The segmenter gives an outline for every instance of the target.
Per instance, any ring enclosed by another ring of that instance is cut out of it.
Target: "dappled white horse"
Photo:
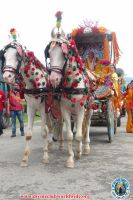
[[[66,125],[67,138],[68,144],[68,158],[66,162],[66,166],[70,168],[74,168],[74,154],[72,144],[73,138],[73,134],[71,128],[71,119],[72,115],[74,115],[76,126],[76,133],[75,137],[77,145],[76,148],[76,158],[80,158],[82,151],[82,138],[83,140],[82,129],[85,111],[85,107],[87,107],[89,102],[87,101],[88,95],[88,89],[89,87],[87,78],[85,76],[82,62],[79,55],[74,41],[70,40],[71,41],[63,39],[57,36],[57,38],[53,38],[50,43],[46,48],[45,55],[48,55],[50,59],[50,68],[49,66],[50,74],[49,79],[51,83],[54,88],[59,87],[62,89],[61,106],[61,110],[64,121]],[[89,137],[89,127],[88,125],[86,131],[84,138],[84,149],[83,149],[85,154],[89,154],[90,148],[89,144],[90,140]],[[90,122],[92,112],[89,111],[89,115],[90,113],[87,124]]]
[[[49,130],[47,124],[47,117],[45,111],[45,95],[44,93],[46,89],[47,91],[47,76],[46,69],[40,61],[34,56],[33,52],[29,51],[25,52],[20,44],[16,42],[12,42],[3,49],[4,62],[3,69],[3,77],[6,83],[10,84],[14,84],[16,80],[19,82],[20,90],[20,92],[27,93],[29,94],[25,94],[25,98],[27,102],[28,125],[28,130],[26,134],[26,146],[24,152],[24,156],[21,163],[21,166],[27,166],[30,152],[30,144],[32,136],[32,133],[34,118],[36,111],[40,111],[42,121],[41,122],[41,127],[42,135],[44,139],[44,152],[43,159],[44,163],[48,163],[49,162],[48,151],[48,142]]]

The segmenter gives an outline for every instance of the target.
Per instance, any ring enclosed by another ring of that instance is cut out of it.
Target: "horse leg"
[[[58,116],[56,125],[57,125],[56,131],[57,137],[59,140],[59,150],[63,150],[64,144],[63,129],[63,119],[61,113],[61,108],[60,101],[58,100],[54,100],[54,102],[56,106],[56,108],[58,112]]]
[[[62,151],[64,147],[64,141],[63,128],[63,122],[62,117],[58,123],[59,129],[59,150],[61,150]]]
[[[62,111],[62,113],[66,127],[67,138],[68,152],[68,158],[66,162],[66,167],[70,168],[74,168],[74,154],[72,146],[73,136],[73,134],[71,130],[71,115],[68,111],[67,109],[63,109],[66,107],[62,106],[61,105]]]
[[[53,136],[54,138],[53,129],[53,125],[52,121],[50,117],[50,116],[49,112],[47,115],[46,113],[46,123],[48,127],[49,131],[48,140],[48,151],[50,151],[53,143]]]
[[[90,151],[90,145],[89,147],[90,139],[89,135],[90,129],[91,119],[93,112],[93,110],[88,110],[90,111],[87,110],[85,114],[85,116],[83,126],[83,130],[84,144],[83,153],[84,155],[88,155]]]
[[[41,127],[42,132],[42,136],[44,140],[44,150],[43,148],[44,152],[43,157],[43,161],[45,164],[49,163],[48,148],[48,141],[49,131],[48,127],[46,123],[46,118],[45,109],[45,105],[43,105],[40,110],[41,117],[42,121],[42,129]]]
[[[33,122],[34,122],[35,110],[33,110],[33,107],[27,105],[27,109],[28,121],[28,131],[27,131],[25,139],[26,139],[26,146],[24,151],[24,155],[21,163],[21,166],[24,167],[28,166],[28,161],[30,153],[30,144],[32,136]]]
[[[81,111],[81,108],[78,113],[77,111],[76,118],[76,123],[77,131],[75,136],[76,144],[77,142],[76,149],[76,156],[75,154],[76,159],[79,159],[81,157],[82,153],[82,127],[84,116],[84,109],[83,107]]]

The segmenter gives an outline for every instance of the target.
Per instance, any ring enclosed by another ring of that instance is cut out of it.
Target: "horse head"
[[[19,82],[20,87],[24,89],[25,87],[29,89],[35,88],[44,88],[42,87],[46,86],[46,77],[47,75],[45,66],[37,59],[32,51],[25,50],[20,44],[16,42],[13,42],[9,44],[1,51],[3,51],[4,63],[2,68],[4,81],[9,84],[11,84],[13,85],[16,81]]]
[[[60,40],[54,41],[55,40],[51,41],[50,45],[49,46],[49,50],[48,50],[50,61],[50,70],[49,68],[50,72],[49,79],[53,87],[55,87],[59,86],[59,85],[61,81],[61,79],[63,75],[64,68],[66,61],[66,57],[65,59],[64,53],[62,49],[62,44],[63,44]]]
[[[8,83],[9,84],[14,84],[15,82],[16,77],[19,73],[20,68],[23,60],[23,54],[24,54],[22,46],[18,43],[17,42],[13,42],[11,43],[6,46],[1,50],[2,54],[3,64],[2,68],[4,81]]]
[[[50,64],[49,69],[50,73],[49,78],[51,83],[53,87],[56,87],[60,85],[60,82],[63,87],[66,86],[72,88],[78,84],[79,87],[81,82],[83,83],[83,66],[82,61],[80,57],[74,41],[66,39],[67,40],[61,40],[60,38],[58,39],[53,39],[50,43],[46,48],[47,52],[45,52],[45,55],[48,55],[50,60]],[[49,46],[49,50],[48,48]]]

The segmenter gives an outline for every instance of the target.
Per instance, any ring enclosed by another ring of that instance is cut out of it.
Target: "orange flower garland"
[[[102,33],[106,33],[108,30],[104,27],[98,27],[99,32]]]
[[[109,60],[109,43],[107,37],[105,37],[104,40],[103,46],[104,54],[104,58],[105,60]]]
[[[112,34],[112,39],[113,49],[114,55],[114,59],[113,63],[116,64],[118,63],[120,55],[121,50],[120,49],[118,45],[117,38],[116,39],[116,34],[114,31]]]

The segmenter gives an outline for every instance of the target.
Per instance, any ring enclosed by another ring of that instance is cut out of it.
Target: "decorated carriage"
[[[120,124],[120,107],[119,102],[118,81],[118,77],[116,73],[116,65],[118,62],[120,55],[120,50],[118,45],[116,36],[115,32],[109,32],[106,28],[102,27],[98,27],[97,22],[88,21],[84,21],[82,25],[77,28],[73,30],[71,36],[75,41],[81,57],[84,63],[84,66],[88,74],[91,85],[90,90],[93,94],[92,107],[94,111],[91,121],[91,125],[96,125],[100,126],[102,125],[106,125],[108,134],[109,142],[111,142],[116,132],[117,125]]]

